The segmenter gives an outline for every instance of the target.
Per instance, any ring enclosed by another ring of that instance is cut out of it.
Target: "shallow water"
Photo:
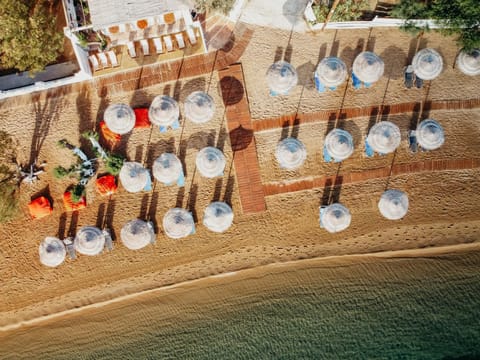
[[[433,359],[480,358],[480,253],[471,253],[430,258],[404,259],[386,259],[359,257],[352,260],[320,260],[250,271],[246,274],[200,281],[191,286],[180,287],[54,321],[38,326],[13,331],[0,337],[1,358],[68,359],[76,358],[89,359],[252,359],[272,358],[293,359],[307,358],[322,359]]]

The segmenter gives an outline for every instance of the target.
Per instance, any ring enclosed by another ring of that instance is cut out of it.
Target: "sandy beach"
[[[103,89],[96,80],[69,91],[50,91],[0,101],[0,127],[15,139],[18,162],[26,164],[34,157],[48,162],[47,172],[34,185],[22,184],[20,190],[21,214],[16,219],[0,225],[2,244],[0,248],[0,336],[8,336],[9,332],[53,315],[52,322],[58,320],[55,314],[69,314],[99,303],[108,304],[115,299],[138,301],[134,294],[196,279],[279,263],[324,257],[408,250],[398,253],[400,257],[432,255],[440,246],[459,246],[462,252],[477,251],[480,238],[479,168],[411,173],[343,185],[338,198],[352,213],[352,224],[346,231],[332,235],[318,226],[318,211],[325,189],[319,188],[265,197],[267,211],[256,214],[242,214],[231,146],[225,128],[224,109],[217,71],[205,75],[156,85],[127,92],[121,91],[114,85]],[[251,116],[255,122],[291,113],[309,113],[322,110],[428,101],[476,99],[480,90],[478,78],[465,76],[452,67],[458,48],[453,39],[428,32],[421,40],[420,47],[433,47],[442,54],[445,66],[441,76],[420,90],[407,90],[403,87],[402,68],[413,55],[417,42],[396,29],[379,29],[298,34],[283,30],[249,25],[255,32],[240,60],[243,67]],[[62,193],[74,181],[54,179],[52,172],[56,165],[70,166],[76,159],[67,149],[58,149],[57,141],[63,139],[86,148],[80,133],[95,129],[109,103],[124,102],[134,107],[147,106],[156,95],[169,94],[181,102],[194,90],[206,90],[214,98],[217,108],[214,119],[206,124],[198,125],[182,120],[182,130],[163,134],[156,129],[136,129],[124,139],[118,149],[130,159],[143,162],[148,168],[163,151],[174,151],[186,160],[186,186],[182,189],[155,184],[153,192],[133,194],[121,189],[109,199],[100,197],[91,182],[87,188],[88,207],[76,216],[64,211]],[[419,160],[480,159],[480,137],[479,107],[460,111],[436,110],[420,115],[436,118],[445,129],[446,143],[437,151],[410,154],[405,136],[396,154],[370,159],[363,158],[361,145],[371,118],[345,119],[345,128],[353,132],[356,144],[355,154],[339,166],[323,163],[321,150],[328,123],[323,121],[300,125],[296,131],[310,153],[305,164],[299,171],[286,171],[279,168],[274,159],[275,147],[282,134],[282,128],[255,132],[262,183],[280,183],[325,174],[332,175],[388,167],[394,162],[407,164]],[[329,55],[339,55],[350,68],[355,54],[362,48],[376,51],[386,62],[385,76],[370,89],[354,91],[345,85],[334,92],[319,94],[313,87],[312,73],[319,59]],[[95,257],[80,256],[53,269],[42,266],[38,258],[38,246],[45,236],[66,236],[82,226],[104,223],[114,231],[115,249]],[[272,62],[286,56],[299,71],[299,84],[288,97],[270,97],[263,74]],[[157,243],[138,251],[130,251],[120,243],[118,236],[123,223],[138,217],[153,219],[157,230]],[[181,240],[170,240],[162,231],[161,222],[166,210],[175,206],[191,208],[198,223],[196,234]],[[214,199],[224,199],[231,203],[235,214],[234,225],[224,234],[212,234],[201,225],[203,210]],[[203,179],[195,170],[195,154],[207,144],[221,148],[227,157],[227,167],[223,178]],[[410,207],[407,216],[399,221],[389,221],[381,217],[377,207],[378,199],[387,186],[405,191],[409,194]],[[47,192],[54,198],[54,209],[51,216],[38,220],[31,220],[26,205],[35,194]],[[395,122],[405,135],[411,120],[420,114],[405,113],[381,117]],[[236,282],[238,274],[207,281]],[[367,258],[374,263],[378,259],[373,255]],[[439,248],[441,253],[451,251]]]

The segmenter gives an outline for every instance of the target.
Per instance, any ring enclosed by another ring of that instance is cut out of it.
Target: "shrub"
[[[9,134],[3,131],[0,131],[0,223],[11,219],[18,213],[18,182],[17,171],[12,160],[15,158],[14,145],[13,141]]]
[[[85,188],[84,186],[80,184],[76,184],[76,185],[72,187],[69,191],[71,194],[71,196],[72,202],[77,203],[78,203],[85,194]]]
[[[196,10],[200,13],[203,13],[207,11],[217,11],[222,13],[226,15],[230,12],[233,7],[235,0],[195,0],[195,6]]]
[[[115,176],[119,174],[120,171],[124,161],[124,157],[118,154],[108,154],[108,157],[105,164],[107,172]]]

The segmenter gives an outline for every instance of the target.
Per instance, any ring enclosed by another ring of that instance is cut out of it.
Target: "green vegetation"
[[[457,35],[459,45],[469,52],[476,48],[480,48],[480,8],[478,0],[438,0],[432,1],[402,0],[392,11],[391,16],[406,20],[403,26],[404,30],[413,34],[419,34],[425,31],[430,31],[428,25],[422,26],[416,24],[411,20],[420,19],[432,19],[442,28],[434,30],[446,35]]]
[[[14,164],[12,160],[14,157],[14,146],[12,138],[5,131],[0,131],[0,223],[10,220],[17,214],[18,208],[18,184],[16,175],[17,173],[14,167]]]
[[[114,176],[118,175],[122,167],[124,161],[124,157],[121,155],[112,153],[108,153],[108,156],[106,160],[105,159],[105,164],[107,172]]]
[[[330,21],[334,22],[349,21],[354,21],[359,19],[364,11],[369,9],[369,0],[346,0],[340,2],[336,8]],[[312,3],[312,9],[318,23],[323,23],[326,19],[333,3],[333,1],[327,0],[323,0]]]
[[[220,12],[224,14],[228,14],[232,8],[235,2],[235,0],[195,0],[195,9],[200,13],[204,13],[207,11],[216,11]]]
[[[84,186],[80,184],[76,184],[75,186],[71,187],[69,191],[71,194],[71,199],[73,203],[78,203],[82,198],[85,194],[85,188]]]

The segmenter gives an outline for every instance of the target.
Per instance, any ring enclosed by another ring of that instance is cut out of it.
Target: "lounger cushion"
[[[148,108],[137,108],[135,109],[134,110],[136,118],[135,127],[136,128],[149,128],[151,125],[148,115]]]
[[[102,136],[108,144],[113,145],[114,145],[121,140],[121,135],[113,132],[109,129],[104,121],[100,121],[100,132]]]
[[[38,219],[42,218],[51,214],[53,210],[50,202],[46,197],[42,196],[41,196],[29,202],[28,208],[32,219]]]
[[[80,200],[77,202],[73,202],[71,194],[69,191],[66,191],[63,196],[63,200],[66,211],[74,211],[82,209],[86,207],[86,197],[82,196]]]
[[[103,196],[106,196],[114,194],[117,190],[118,186],[116,182],[115,176],[111,175],[106,175],[101,177],[97,178],[96,183],[96,188],[99,193]]]

